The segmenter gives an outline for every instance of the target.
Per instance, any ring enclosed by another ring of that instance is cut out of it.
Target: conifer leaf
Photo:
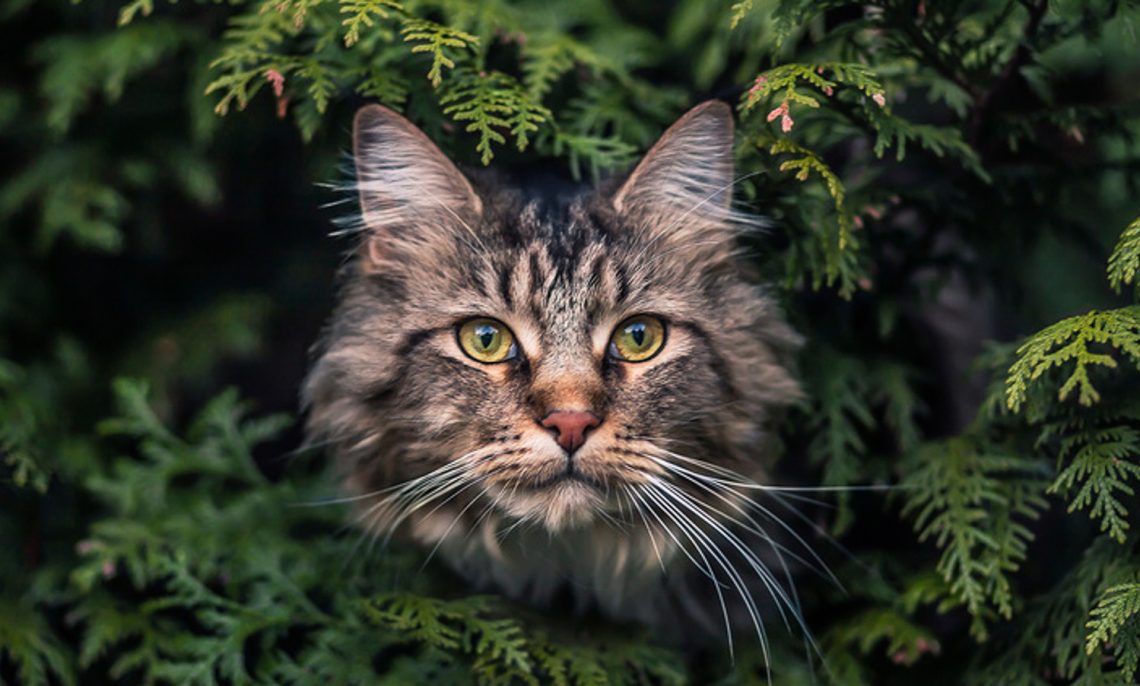
[[[636,159],[637,147],[612,137],[596,136],[585,134],[575,134],[560,128],[555,132],[551,148],[553,153],[567,158],[573,176],[577,181],[583,177],[582,168],[584,163],[589,165],[590,177],[595,180],[600,179],[604,172],[627,166]]]
[[[817,289],[824,284],[830,287],[838,285],[838,291],[841,296],[848,299],[854,294],[859,276],[857,260],[858,243],[852,231],[853,217],[846,204],[846,188],[838,176],[823,160],[818,154],[785,138],[772,141],[767,151],[772,155],[790,155],[790,158],[780,163],[779,170],[783,172],[794,172],[794,177],[804,183],[814,175],[821,181],[834,207],[835,227],[833,231],[812,232],[810,239],[822,257],[822,262],[813,272],[813,286]]]
[[[432,65],[426,76],[434,88],[442,83],[444,68],[455,69],[456,63],[448,54],[450,50],[471,50],[479,45],[478,37],[460,30],[445,26],[429,20],[414,17],[405,19],[400,32],[404,41],[413,44],[411,49],[413,53],[431,53]]]
[[[606,58],[569,34],[551,31],[530,36],[521,49],[522,57],[523,83],[528,94],[534,101],[539,102],[547,95],[555,82],[577,65],[584,65],[596,74],[604,70],[616,68]]]
[[[119,26],[124,26],[132,22],[137,15],[147,17],[153,12],[154,6],[153,0],[131,0],[120,9],[118,20]]]
[[[1136,282],[1137,295],[1140,299],[1140,281],[1136,278],[1140,268],[1140,218],[1136,218],[1122,233],[1115,248],[1111,254],[1108,262],[1107,271],[1110,285],[1116,293],[1120,293],[1123,287]]]
[[[742,112],[747,114],[764,102],[779,100],[784,111],[788,111],[791,103],[815,109],[820,108],[821,98],[833,97],[836,89],[842,86],[860,92],[867,98],[884,103],[884,87],[873,69],[867,65],[859,63],[826,62],[815,64],[785,64],[766,71],[757,76],[751,88],[744,94],[741,105]],[[812,93],[801,90],[800,86],[809,86],[815,89]]]
[[[1062,440],[1058,458],[1059,465],[1065,465],[1049,489],[1050,493],[1071,494],[1069,512],[1088,509],[1090,518],[1101,520],[1101,529],[1123,544],[1130,526],[1127,520],[1128,512],[1122,499],[1135,495],[1135,484],[1140,478],[1140,429],[1126,425],[1082,429]]]
[[[120,98],[129,81],[166,59],[195,37],[195,32],[169,21],[154,21],[127,26],[112,33],[91,36],[75,35],[59,35],[38,44],[31,59],[43,67],[39,85],[40,93],[47,103],[46,124],[58,133],[66,132],[98,92],[113,103]]]
[[[730,28],[735,29],[753,9],[754,4],[753,0],[742,0],[734,3],[730,9],[731,13],[730,22]]]
[[[13,601],[0,595],[0,657],[11,663],[19,684],[30,686],[48,686],[57,682],[69,686],[77,684],[73,660],[57,637],[53,635],[43,616],[25,604]]]
[[[1058,400],[1065,400],[1075,389],[1080,404],[1088,407],[1101,399],[1090,378],[1090,368],[1117,369],[1117,358],[1109,353],[1116,350],[1140,368],[1140,305],[1113,310],[1096,311],[1062,320],[1028,338],[1017,350],[1018,359],[1009,369],[1006,382],[1006,404],[1012,411],[1017,412],[1025,400],[1029,387],[1051,369],[1073,367],[1057,392]]]
[[[914,123],[875,107],[866,107],[871,114],[870,120],[876,131],[876,138],[873,150],[877,156],[882,157],[890,147],[894,147],[896,160],[901,161],[905,158],[907,144],[911,141],[938,157],[943,157],[949,154],[959,159],[966,168],[987,184],[992,182],[992,177],[982,164],[976,150],[964,140],[960,131],[955,128]]]
[[[824,642],[830,650],[837,646],[852,647],[864,656],[878,651],[898,664],[909,666],[917,662],[922,655],[939,651],[938,641],[930,630],[918,624],[897,609],[880,607],[870,609],[846,620],[824,637]]]
[[[205,95],[221,92],[222,96],[215,106],[215,113],[225,115],[234,104],[240,109],[245,109],[252,97],[267,83],[265,76],[269,68],[276,68],[272,51],[288,37],[298,34],[299,28],[283,11],[275,10],[235,16],[223,36],[225,46],[220,55],[209,64],[210,69],[220,71],[220,75],[207,85]]]
[[[539,130],[539,125],[548,121],[552,115],[548,109],[530,99],[525,90],[514,78],[500,72],[478,73],[464,71],[455,75],[440,99],[444,114],[465,125],[465,130],[479,135],[476,151],[480,153],[483,164],[489,164],[494,155],[492,145],[506,143],[504,132],[512,136],[518,149],[524,151],[530,140],[530,134]]]
[[[920,541],[930,540],[942,551],[936,570],[948,585],[951,597],[966,608],[973,617],[971,632],[981,641],[988,635],[986,620],[992,606],[1002,618],[1011,618],[1013,610],[1012,589],[1007,575],[1017,570],[1025,559],[1032,532],[1024,525],[1024,521],[1035,519],[1046,505],[1043,495],[1045,474],[1039,465],[1020,458],[996,453],[966,435],[940,442],[926,444],[908,460],[909,466],[903,481],[906,491],[903,514],[911,517]]]
[[[1086,642],[1086,651],[1089,656],[1102,649],[1111,651],[1121,669],[1121,675],[1126,683],[1133,683],[1140,668],[1140,621],[1137,617],[1140,613],[1140,583],[1126,583],[1108,587],[1103,593],[1090,613],[1087,626],[1089,630]]]
[[[360,41],[362,32],[372,28],[378,19],[387,19],[393,11],[398,12],[404,12],[402,4],[396,0],[341,0],[339,4],[341,14],[348,15],[341,21],[344,28],[344,43],[346,47],[351,47]]]

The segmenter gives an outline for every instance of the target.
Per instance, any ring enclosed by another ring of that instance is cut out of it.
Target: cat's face
[[[754,473],[765,443],[764,421],[769,409],[795,399],[798,391],[783,362],[796,340],[770,301],[740,276],[730,224],[732,119],[727,106],[711,103],[693,110],[672,127],[623,184],[558,203],[544,203],[490,183],[472,184],[410,123],[385,108],[367,107],[356,118],[355,143],[364,240],[347,273],[342,299],[306,388],[312,438],[333,444],[352,490],[364,495],[369,526],[385,531],[414,508],[422,514],[443,509],[451,521],[491,513],[503,519],[536,522],[555,532],[626,512],[645,480],[667,478],[662,463],[694,459]]]

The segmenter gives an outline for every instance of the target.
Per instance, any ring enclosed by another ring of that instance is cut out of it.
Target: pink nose
[[[601,423],[601,419],[593,413],[587,411],[557,410],[548,414],[540,423],[543,427],[555,430],[557,434],[556,440],[560,446],[569,453],[573,453],[585,442],[587,433]]]

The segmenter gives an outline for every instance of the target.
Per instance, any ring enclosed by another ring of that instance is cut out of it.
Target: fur
[[[763,484],[773,413],[801,395],[788,363],[799,340],[763,289],[750,281],[738,257],[731,197],[733,124],[729,107],[715,102],[696,107],[673,125],[625,180],[556,200],[537,198],[478,175],[465,176],[411,123],[378,105],[363,108],[355,122],[355,157],[360,204],[360,250],[345,268],[338,305],[320,344],[303,391],[310,441],[329,445],[365,529],[375,536],[404,535],[437,553],[476,585],[540,605],[569,590],[578,607],[656,626],[718,626],[706,602],[720,559],[700,541],[723,535],[712,522],[741,523],[749,494],[742,484]],[[484,365],[467,357],[456,342],[456,326],[475,316],[496,318],[511,328],[520,349],[516,360]],[[651,314],[666,322],[667,339],[660,353],[646,362],[624,363],[607,356],[608,341],[618,323],[636,314]],[[579,450],[569,457],[539,421],[555,409],[593,412],[603,419]],[[778,556],[781,545],[771,538],[758,542]],[[706,481],[684,477],[685,468]]]

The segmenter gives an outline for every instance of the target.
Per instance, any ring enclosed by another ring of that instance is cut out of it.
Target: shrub
[[[5,82],[0,88],[0,149],[10,168],[0,188],[0,540],[0,683],[454,683],[667,684],[700,683],[970,684],[1133,683],[1140,668],[1140,560],[1135,523],[1140,466],[1140,160],[1135,1],[685,0],[670,3],[594,0],[284,0],[108,4],[10,1],[1,6]],[[311,184],[334,180],[351,110],[375,99],[403,111],[458,159],[477,166],[543,167],[588,180],[626,166],[686,107],[710,96],[733,102],[739,114],[737,196],[768,220],[747,245],[808,341],[800,364],[810,398],[781,426],[783,477],[826,488],[823,525],[847,555],[825,553],[843,587],[803,574],[798,588],[815,644],[772,624],[770,655],[738,636],[734,648],[698,660],[632,628],[551,618],[493,597],[463,595],[445,572],[395,543],[381,553],[342,528],[346,514],[318,455],[295,455],[300,433],[283,414],[256,415],[223,380],[235,380],[261,407],[291,413],[305,352],[328,308],[338,245],[319,236],[331,217],[315,209],[333,198]]]

